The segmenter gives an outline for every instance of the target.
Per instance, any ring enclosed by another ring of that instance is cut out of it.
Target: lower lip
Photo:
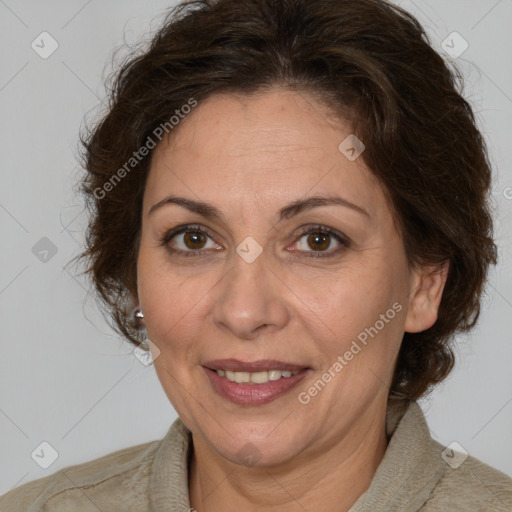
[[[291,391],[311,370],[306,369],[302,370],[288,378],[283,377],[275,381],[270,381],[264,384],[252,384],[231,382],[227,378],[219,376],[216,371],[203,367],[203,368],[214,389],[218,394],[234,403],[241,405],[257,405],[269,403]]]

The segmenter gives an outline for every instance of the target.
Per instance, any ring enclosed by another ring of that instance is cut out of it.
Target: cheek
[[[366,400],[389,386],[394,364],[401,341],[404,309],[402,302],[395,294],[389,282],[377,281],[374,287],[369,287],[364,281],[357,281],[352,288],[348,286],[334,295],[325,319],[331,330],[317,349],[324,354],[322,371],[335,374],[334,385],[329,389],[334,401],[341,407],[346,407],[354,400]]]
[[[308,309],[312,312],[337,336],[345,339],[348,334],[354,335],[366,327],[373,324],[379,319],[379,315],[385,313],[399,297],[398,291],[387,269],[373,267],[369,265],[358,265],[333,274],[321,276],[317,278],[302,278],[294,283],[290,283],[290,288],[295,288],[297,295]]]
[[[322,283],[324,292],[309,295],[303,302],[308,300],[315,315],[309,314],[311,326],[315,320],[315,316],[321,319],[322,331],[317,333],[317,349],[322,355],[322,367],[327,370],[338,361],[344,368],[336,374],[344,376],[336,381],[347,390],[359,387],[359,392],[380,381],[387,382],[401,341],[404,313],[405,309],[401,295],[390,271],[377,270],[368,266],[357,271],[344,272],[337,282]],[[310,328],[310,335],[315,334]],[[340,355],[343,361],[337,360]]]
[[[157,250],[140,248],[138,264],[138,288],[139,298],[143,308],[149,338],[154,340],[157,345],[161,344],[165,350],[172,350],[176,348],[169,340],[174,339],[179,335],[180,340],[185,340],[197,333],[203,323],[198,318],[205,314],[204,308],[208,301],[208,295],[218,281],[217,272],[195,272],[189,269],[185,272],[175,265],[171,265]]]

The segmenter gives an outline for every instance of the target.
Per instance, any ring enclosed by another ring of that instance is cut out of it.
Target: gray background
[[[75,275],[74,267],[63,267],[80,251],[86,217],[79,198],[73,191],[77,170],[77,134],[86,113],[91,116],[104,95],[103,80],[109,69],[113,48],[123,43],[130,45],[158,26],[163,11],[175,2],[122,0],[0,1],[0,35],[2,46],[0,73],[1,162],[0,217],[2,236],[0,285],[1,337],[0,378],[0,495],[21,484],[48,475],[65,466],[84,462],[116,450],[163,437],[176,415],[159,384],[152,366],[144,366],[132,353],[130,346],[115,335],[104,321],[85,282]],[[511,0],[403,1],[398,3],[417,16],[425,26],[436,48],[455,30],[470,44],[468,48],[456,61],[466,77],[465,95],[473,106],[490,149],[495,175],[493,193],[500,264],[492,271],[480,322],[471,335],[458,338],[456,371],[422,405],[435,438],[446,445],[456,440],[469,453],[512,476],[512,351],[510,330],[512,313],[512,240],[510,234],[512,207],[511,137],[512,133]],[[42,31],[48,31],[60,46],[49,58],[43,60],[30,46]],[[30,456],[44,440],[58,452],[58,458],[44,470]],[[40,253],[48,244],[46,236],[58,250],[55,255]]]

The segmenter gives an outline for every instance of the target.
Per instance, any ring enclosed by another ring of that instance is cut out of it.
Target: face
[[[420,274],[408,267],[403,244],[380,185],[361,159],[338,147],[352,133],[349,125],[331,118],[324,107],[308,95],[280,89],[254,96],[215,95],[197,106],[154,151],[144,194],[142,232],[137,264],[139,301],[143,309],[148,336],[160,352],[154,363],[162,388],[193,435],[218,456],[238,464],[282,465],[292,460],[299,462],[340,444],[356,445],[378,418],[383,419],[393,369],[404,330],[423,330],[435,321],[436,307],[420,309],[429,301],[422,295]]]

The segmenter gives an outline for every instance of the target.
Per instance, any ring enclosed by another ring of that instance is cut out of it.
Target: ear
[[[419,266],[412,269],[412,283],[408,309],[404,327],[405,332],[415,333],[416,332],[421,332],[431,327],[436,322],[438,315],[438,311],[449,270],[449,261],[446,261],[441,264],[436,266]]]

